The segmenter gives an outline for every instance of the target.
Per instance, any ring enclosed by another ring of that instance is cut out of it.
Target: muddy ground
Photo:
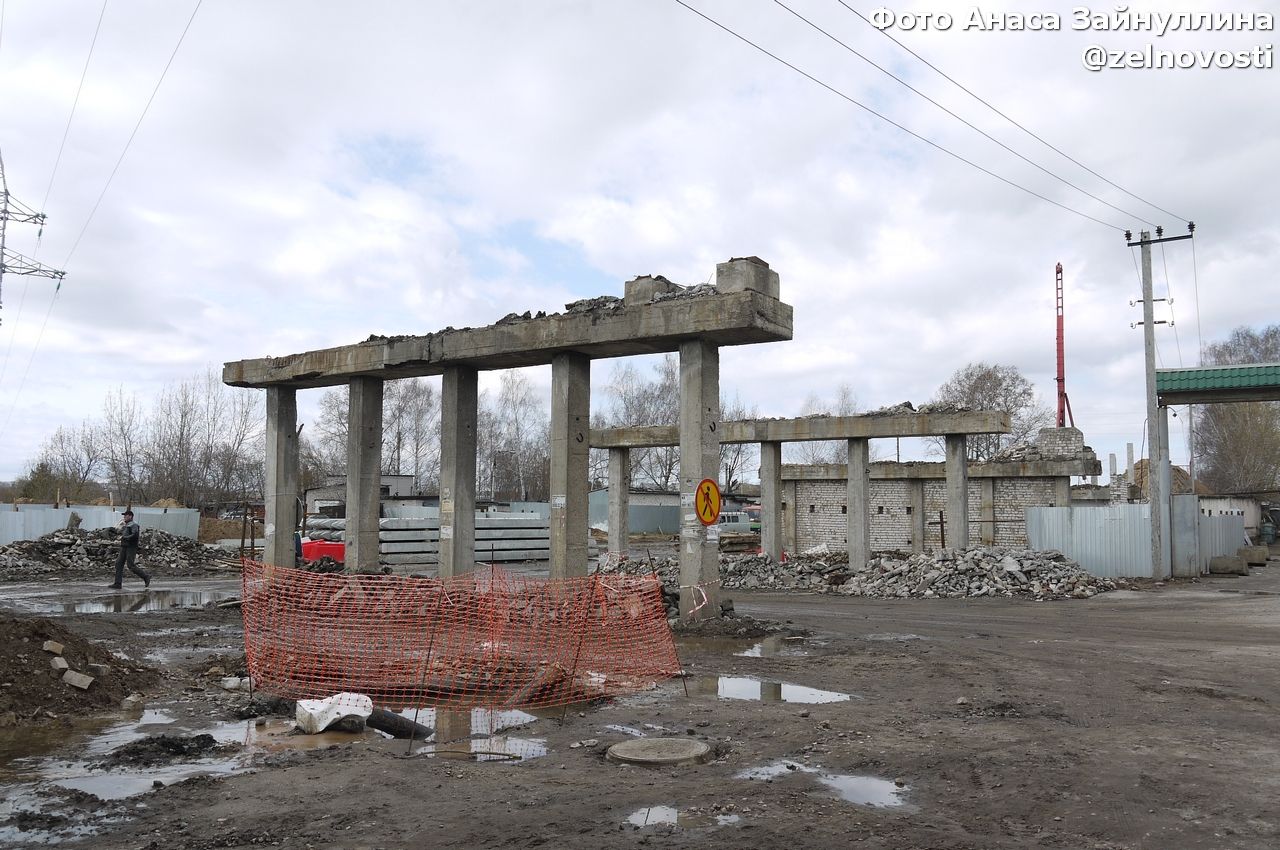
[[[267,710],[219,684],[241,648],[236,611],[197,606],[236,591],[232,581],[160,581],[155,604],[113,603],[107,591],[77,584],[0,586],[0,604],[28,615],[54,616],[65,627],[159,673],[144,715],[105,716],[89,724],[52,721],[0,732],[0,846],[21,847],[50,840],[93,848],[205,848],[628,847],[1107,848],[1263,848],[1280,846],[1280,670],[1280,566],[1240,579],[1219,578],[1049,604],[1012,600],[875,600],[788,594],[735,594],[737,611],[809,632],[807,639],[683,639],[679,649],[691,677],[638,696],[534,716],[422,717],[430,725],[476,731],[478,740],[435,747],[365,735],[291,736],[285,718],[240,719]],[[604,760],[604,747],[637,735],[693,737],[712,745],[712,762],[659,769],[619,766]],[[206,749],[159,764],[102,761],[125,744],[160,735],[209,735],[233,748]]]

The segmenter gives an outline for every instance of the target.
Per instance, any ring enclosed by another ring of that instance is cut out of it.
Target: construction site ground
[[[778,593],[734,593],[738,613],[784,625],[789,631],[773,635],[681,638],[678,647],[690,679],[607,703],[488,718],[493,737],[452,747],[508,754],[486,761],[385,738],[374,732],[296,737],[266,701],[220,687],[220,677],[243,661],[239,613],[213,604],[239,592],[234,578],[157,580],[145,596],[137,584],[117,596],[97,582],[0,585],[0,605],[23,621],[39,616],[112,652],[146,692],[146,714],[54,712],[0,731],[0,847],[53,845],[164,850],[273,846],[297,848],[539,847],[820,848],[1180,848],[1280,847],[1280,668],[1280,569],[1273,565],[1245,578],[1215,578],[1064,601],[902,599],[884,600]],[[692,737],[712,745],[710,762],[658,768],[623,766],[605,759],[606,746],[640,735]]]

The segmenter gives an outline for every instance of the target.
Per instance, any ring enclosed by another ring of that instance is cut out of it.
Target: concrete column
[[[297,424],[296,390],[290,387],[267,387],[266,411],[267,415],[266,440],[265,480],[266,490],[264,560],[267,564],[290,567],[296,566],[296,554],[294,532],[297,522],[297,502],[299,486],[299,450]]]
[[[441,423],[440,526],[439,577],[448,578],[472,572],[475,565],[475,524],[478,381],[478,370],[465,367],[446,367],[442,378]]]
[[[1070,506],[1070,476],[1060,476],[1053,479],[1053,494],[1054,506],[1062,507],[1066,507]]]
[[[856,570],[866,565],[871,556],[870,537],[870,489],[869,466],[869,441],[865,439],[849,439],[847,446],[847,541],[849,566]]]
[[[574,352],[565,352],[552,356],[552,385],[550,467],[550,572],[552,579],[587,575],[588,559],[587,540],[588,536],[590,357]]]
[[[996,536],[995,515],[995,488],[996,480],[992,478],[985,478],[979,480],[980,494],[980,511],[981,515],[980,532],[980,542],[985,546],[991,546],[995,544]]]
[[[379,538],[383,381],[377,378],[352,378],[349,383],[349,405],[346,498],[345,565],[349,570],[376,570],[379,566]]]
[[[950,434],[945,436],[946,511],[945,515],[947,540],[951,548],[962,550],[969,546],[968,525],[968,475],[966,453],[966,437],[962,434]]]
[[[782,547],[784,552],[796,553],[797,549],[797,481],[789,480],[783,482],[782,535]]]
[[[761,488],[761,543],[763,552],[774,562],[780,561],[783,545],[782,485],[781,472],[782,443],[777,442],[765,442],[760,444],[760,467],[759,472]]]
[[[629,496],[631,484],[629,450],[625,448],[610,448],[609,452],[608,483],[608,515],[609,551],[619,553],[624,556],[629,552]]]
[[[925,546],[926,519],[925,514],[924,479],[914,478],[907,481],[908,493],[908,501],[911,511],[911,544],[913,553],[923,553]]]
[[[711,535],[698,519],[695,509],[696,488],[703,479],[718,480],[719,462],[719,352],[717,346],[703,339],[681,342],[679,351],[680,387],[680,469],[681,521],[680,557],[681,571],[680,612],[682,616],[698,619],[720,616],[719,555],[718,528]],[[699,585],[707,597],[696,613],[693,608],[703,602],[703,596],[694,592],[694,585]]]

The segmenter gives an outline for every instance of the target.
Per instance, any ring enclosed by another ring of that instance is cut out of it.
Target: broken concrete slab
[[[42,647],[44,651],[57,655],[61,655],[64,650],[64,644],[51,640],[46,640]]]
[[[55,671],[59,671],[60,672],[69,669],[69,665],[65,658],[60,656],[56,656],[51,659],[51,665]]]
[[[1244,576],[1249,575],[1249,567],[1243,559],[1237,556],[1215,556],[1210,559],[1209,566],[1209,573],[1216,575],[1239,575]]]
[[[112,666],[107,664],[102,663],[90,662],[86,666],[89,673],[96,677],[101,678],[108,675],[112,672]]]
[[[62,678],[64,682],[82,690],[87,690],[95,680],[94,677],[90,676],[71,670],[66,670]]]
[[[1269,555],[1269,549],[1265,546],[1248,546],[1237,549],[1237,557],[1241,558],[1246,564],[1261,566],[1265,564]]]
[[[140,711],[145,707],[145,700],[142,694],[135,692],[124,698],[121,702],[120,709],[127,712]]]
[[[340,727],[342,731],[363,731],[366,718],[372,713],[373,707],[371,698],[363,694],[343,692],[327,698],[312,700],[298,700],[295,709],[295,720],[302,731],[307,734],[316,734],[330,728]],[[357,725],[347,718],[354,718],[358,720],[358,729],[353,727]]]

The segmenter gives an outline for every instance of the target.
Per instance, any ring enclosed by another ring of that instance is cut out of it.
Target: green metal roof
[[[1156,370],[1156,390],[1163,404],[1207,403],[1258,400],[1280,400],[1280,363],[1274,363]]]

